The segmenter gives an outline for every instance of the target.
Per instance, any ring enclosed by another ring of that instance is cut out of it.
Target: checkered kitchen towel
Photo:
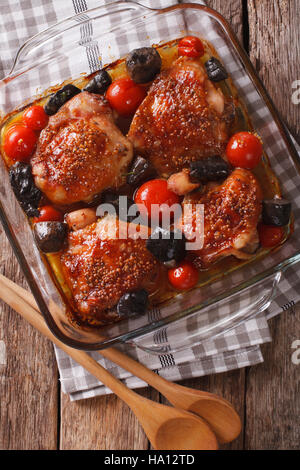
[[[126,345],[118,346],[124,351],[164,377],[172,381],[226,371],[259,363],[263,361],[259,345],[265,342],[271,341],[267,319],[294,305],[300,298],[300,281],[295,270],[290,268],[280,283],[278,295],[268,310],[225,334],[220,335],[213,340],[207,340],[199,346],[189,348],[173,354],[151,355],[142,350]],[[104,0],[29,0],[11,0],[1,5],[0,20],[0,77],[5,76],[10,70],[15,53],[25,40],[55,23],[76,13],[80,13],[92,8],[113,2]],[[89,374],[61,350],[55,348],[63,391],[69,394],[72,401],[104,394],[111,392]],[[100,358],[98,352],[91,352],[92,356],[117,377],[122,379],[131,388],[144,387],[145,383],[105,359]],[[100,67],[98,45],[90,38],[88,29],[82,27],[81,34],[82,43],[86,48],[86,59],[92,72]],[[140,3],[153,8],[160,8],[181,2],[174,0],[145,0]],[[171,29],[173,37],[179,34],[174,25],[165,23],[166,35]],[[194,18],[188,15],[185,19],[191,27]],[[226,63],[233,76],[235,70],[230,70],[230,64]],[[159,334],[153,340],[159,343]],[[124,46],[126,50],[126,36],[124,36]],[[296,205],[300,207],[300,199]],[[254,99],[250,105],[255,103]],[[238,80],[238,76],[233,79]]]

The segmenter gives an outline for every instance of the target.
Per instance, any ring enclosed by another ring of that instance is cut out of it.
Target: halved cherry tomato
[[[284,240],[285,233],[284,229],[282,227],[278,227],[267,225],[261,224],[258,226],[258,230],[260,242],[263,247],[270,248],[275,246],[282,242],[283,238]]]
[[[45,112],[43,107],[39,105],[33,105],[28,108],[23,114],[23,122],[30,128],[34,130],[39,131],[41,130],[47,125],[49,117],[48,116]]]
[[[180,40],[178,44],[178,54],[181,56],[196,57],[200,57],[204,55],[205,51],[204,46],[202,42],[198,37],[192,36],[186,36],[186,37]]]
[[[173,192],[168,189],[167,181],[162,179],[153,179],[143,184],[137,191],[135,195],[135,202],[139,207],[141,214],[148,218],[156,216],[161,220],[165,210],[165,213],[170,210],[167,208],[170,207],[174,204],[178,204],[180,200],[178,196]],[[156,210],[157,208],[151,206],[155,205],[159,205],[166,204],[165,208],[161,208],[157,214]]]
[[[54,208],[50,205],[47,205],[40,208],[40,214],[38,217],[34,217],[33,221],[35,222],[33,223],[48,221],[62,221],[63,219],[63,214],[59,211]]]
[[[125,116],[129,116],[133,114],[146,96],[146,92],[144,88],[137,84],[129,78],[121,78],[114,81],[109,87],[106,93],[106,97],[110,104],[112,108],[116,110],[120,115]]]
[[[231,137],[227,145],[226,154],[229,161],[234,167],[239,167],[249,169],[253,169],[259,163],[262,156],[263,151],[263,147],[260,139],[255,135],[249,132],[239,132]]]
[[[18,161],[26,161],[31,155],[35,147],[37,141],[37,137],[33,131],[29,128],[23,124],[16,124],[7,131],[4,140],[4,150],[7,156],[13,160]]]
[[[197,269],[193,265],[190,261],[183,261],[180,265],[175,268],[168,270],[168,277],[169,281],[174,288],[178,290],[185,290],[189,289],[193,287],[197,284],[199,277],[199,273]]]

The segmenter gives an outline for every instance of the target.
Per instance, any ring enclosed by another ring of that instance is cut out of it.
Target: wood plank
[[[84,400],[76,402],[71,402],[68,396],[61,394],[61,429],[60,448],[67,450],[73,449],[96,450],[146,450],[150,447],[148,440],[137,420],[128,407],[119,399],[115,395],[111,395]],[[159,399],[158,393],[150,389],[144,389],[138,392],[143,396],[151,399],[155,401]]]
[[[207,0],[206,2],[207,6],[214,9],[223,15],[226,20],[228,21],[231,26],[241,42],[243,42],[243,11],[242,0],[233,0],[229,1],[219,0]]]
[[[300,139],[300,105],[293,104],[292,99],[292,94],[295,90],[291,88],[293,82],[300,79],[299,40],[300,6],[300,0],[281,0],[274,2],[267,2],[260,0],[248,0],[249,32],[250,36],[249,41],[250,57],[269,93],[276,104],[278,110],[296,136]]]
[[[299,365],[293,364],[291,357],[293,352],[291,348],[293,341],[300,339],[300,306],[298,306],[295,313],[288,312],[274,318],[270,323],[273,342],[262,347],[265,363],[256,367],[250,368],[247,372],[246,416],[245,449],[272,449],[283,449],[298,450],[300,438],[300,406]]]
[[[247,374],[246,417],[245,445],[246,449],[299,449],[299,423],[298,419],[300,408],[299,379],[299,366],[294,365],[291,360],[291,345],[294,340],[300,338],[299,317],[300,309],[298,306],[295,314],[283,314],[271,321],[272,344],[263,346],[265,361],[264,365],[250,369]],[[291,99],[292,91],[292,82],[300,77],[299,48],[299,14],[300,4],[299,0],[281,0],[277,2],[265,2],[257,0],[248,0],[250,42],[250,56],[265,85],[283,117],[295,133],[300,137],[300,107],[293,104]]]
[[[57,369],[52,344],[44,338],[5,304],[0,300],[0,338],[2,342],[0,368],[0,449],[57,449],[57,406],[58,402],[57,385]],[[0,259],[1,273],[27,288],[17,261],[1,228],[0,231]],[[4,358],[4,348],[6,349],[6,353]]]

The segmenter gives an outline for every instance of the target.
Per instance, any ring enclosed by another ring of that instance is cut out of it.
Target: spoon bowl
[[[174,408],[154,402],[139,396],[143,401],[136,400],[131,408],[141,423],[153,447],[158,450],[218,450],[218,445],[217,438],[208,425],[203,419],[188,412],[183,410]],[[139,407],[142,403],[142,408]]]
[[[216,450],[218,446],[216,438],[213,433],[208,433],[204,422],[202,422],[197,418],[189,416],[184,417],[174,418],[164,422],[157,431],[155,442],[156,449],[160,450]],[[178,447],[178,442],[180,442],[180,449]]]
[[[241,431],[241,421],[237,413],[231,403],[219,396],[208,392],[197,390],[171,382],[156,374],[144,366],[118,350],[113,348],[108,348],[98,353],[145,381],[167,398],[170,403],[177,408],[191,412],[205,419],[216,435],[220,443],[227,443],[237,438]]]
[[[241,431],[241,421],[239,416],[231,404],[226,400],[218,396],[211,393],[193,389],[176,384],[171,387],[168,386],[169,382],[167,384],[163,384],[164,390],[164,394],[169,401],[176,407],[184,409],[204,418],[216,435],[219,443],[227,443],[232,441],[237,438]]]

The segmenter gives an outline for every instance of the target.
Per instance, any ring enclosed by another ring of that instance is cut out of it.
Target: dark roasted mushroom
[[[10,182],[13,190],[16,197],[20,203],[22,208],[29,217],[38,216],[39,214],[38,206],[42,195],[41,191],[35,186],[34,180],[32,175],[31,166],[25,163],[18,162],[10,167],[9,174]]]
[[[131,185],[135,185],[144,181],[148,178],[150,178],[154,176],[155,172],[154,168],[152,166],[149,161],[144,158],[140,156],[137,156],[134,161],[131,167],[127,176],[127,183]]]
[[[192,182],[200,182],[205,183],[211,181],[215,181],[224,179],[228,177],[230,173],[230,168],[228,164],[224,159],[219,156],[212,156],[210,157],[196,161],[190,163],[190,172],[189,177]]]
[[[287,225],[289,223],[291,212],[291,202],[285,199],[275,198],[271,200],[264,200],[262,206],[262,220],[264,224],[269,225],[277,226],[279,227]]]
[[[150,237],[147,239],[146,244],[147,249],[161,262],[168,262],[172,260],[179,262],[185,257],[185,245],[186,241],[184,236],[181,231],[170,231],[161,227],[157,226],[153,231]]]
[[[41,251],[45,253],[51,253],[60,251],[62,249],[68,231],[67,228],[68,227],[66,223],[55,221],[45,221],[43,222],[37,222],[34,226],[34,236],[37,244]]]
[[[87,91],[91,93],[102,94],[104,94],[109,86],[112,82],[112,80],[110,76],[106,70],[102,69],[91,79],[83,90],[83,91]]]
[[[44,109],[47,115],[53,115],[58,111],[60,107],[73,97],[82,91],[77,87],[72,84],[67,84],[58,91],[53,95],[50,97],[48,101],[44,107]]]
[[[117,305],[117,311],[120,317],[127,317],[139,314],[139,315],[145,313],[148,303],[148,295],[147,290],[141,289],[136,291],[125,293],[120,299]]]
[[[126,64],[127,70],[130,76],[134,82],[139,83],[146,83],[154,79],[155,76],[160,72],[162,61],[160,56],[157,50],[151,47],[142,47],[144,48],[135,49],[129,53],[126,59]]]
[[[212,58],[208,60],[205,64],[205,66],[207,73],[209,79],[214,82],[218,82],[224,80],[228,78],[228,74],[226,70],[219,60],[217,58],[213,57]]]

